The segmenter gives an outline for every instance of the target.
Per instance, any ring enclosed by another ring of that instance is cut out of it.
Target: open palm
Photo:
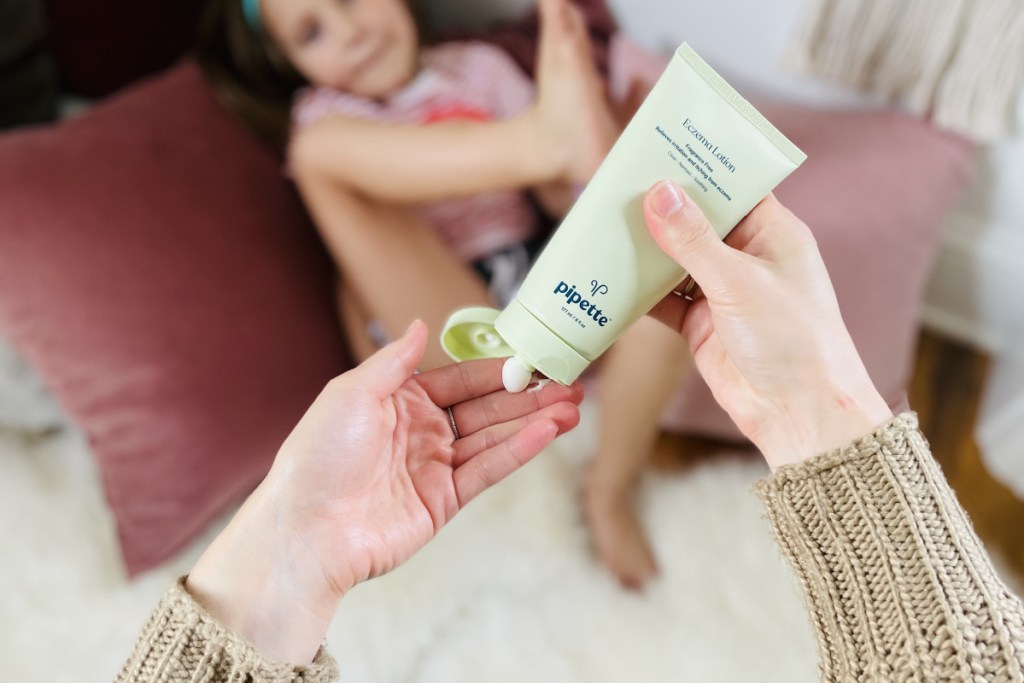
[[[282,487],[295,502],[285,523],[309,548],[339,595],[355,584],[394,569],[424,545],[471,499],[527,462],[559,434],[577,424],[580,389],[551,384],[534,391],[511,395],[502,390],[500,360],[480,361],[414,374],[426,341],[426,327],[416,323],[403,338],[328,385],[284,443],[267,483]],[[456,440],[447,408],[451,407],[460,437]]]

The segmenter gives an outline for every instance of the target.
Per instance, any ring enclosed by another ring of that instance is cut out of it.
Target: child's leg
[[[374,323],[358,299],[353,288],[339,277],[336,289],[336,301],[342,328],[348,342],[353,361],[358,364],[363,362],[380,348],[370,333],[370,325]]]
[[[636,513],[634,497],[641,472],[648,460],[658,435],[658,421],[665,405],[690,365],[688,352],[678,335],[651,318],[644,317],[635,325],[606,353],[600,377],[600,436],[598,448],[584,481],[584,510],[598,557],[626,587],[638,588],[656,573],[655,561]]]
[[[307,175],[299,179],[299,185],[308,208],[347,285],[369,319],[380,321],[391,338],[398,338],[413,319],[420,318],[430,327],[431,335],[422,366],[425,369],[451,363],[436,340],[448,316],[457,308],[476,305],[490,305],[485,285],[472,269],[457,260],[430,226],[406,209],[376,204],[326,178]]]

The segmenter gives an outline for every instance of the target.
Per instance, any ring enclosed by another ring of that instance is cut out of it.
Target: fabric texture
[[[797,465],[785,466],[755,486],[779,543],[801,582],[820,649],[820,678],[826,682],[880,681],[920,681],[976,683],[1019,683],[1024,680],[1024,606],[999,579],[964,513],[931,455],[913,414],[905,413],[880,426],[873,434]],[[151,672],[150,677],[122,675],[122,680],[159,680],[160,671],[180,671],[194,677],[168,680],[228,681],[217,667],[197,663],[196,651],[204,653],[207,662],[246,659],[246,668],[235,671],[268,671],[270,666],[204,613],[178,584],[169,591],[140,637],[124,672]],[[332,675],[325,655],[321,654],[324,676]],[[174,649],[171,643],[194,643],[194,647]],[[180,624],[203,624],[195,628],[183,628]]]
[[[907,413],[891,420],[866,438],[798,465],[785,466],[756,487],[783,551],[793,565],[805,592],[820,651],[820,674],[824,681],[1024,681],[1024,606],[998,578],[968,518],[931,455],[914,415]]]
[[[341,116],[390,123],[426,125],[453,120],[488,121],[509,119],[523,113],[534,100],[533,84],[502,50],[482,42],[453,42],[427,48],[421,53],[422,70],[410,84],[383,102],[361,98],[330,88],[308,88],[298,96],[292,113],[295,126],[301,128],[329,116]],[[416,207],[418,214],[435,228],[448,247],[464,262],[472,262],[503,249],[523,243],[535,236],[538,226],[532,205],[521,191],[491,191],[467,197],[427,203]]]
[[[1017,0],[815,0],[807,4],[807,19],[797,35],[788,59],[794,67],[806,73],[824,77],[905,103],[913,112],[929,117],[935,124],[978,141],[991,141],[1012,132],[1016,119],[1015,111],[1024,77],[1024,4]]]
[[[336,662],[321,648],[311,665],[299,667],[289,664],[271,661],[262,656],[254,646],[227,629],[210,616],[184,588],[182,578],[163,598],[144,628],[131,655],[116,679],[117,683],[153,682],[170,683],[230,682],[269,683],[326,683],[338,677]]]
[[[243,498],[264,476],[281,442],[328,380],[347,368],[345,349],[334,311],[332,267],[292,188],[281,178],[277,161],[225,114],[194,65],[189,62],[108,102],[79,118],[55,127],[23,130],[0,138],[0,331],[38,372],[68,415],[89,436],[131,575],[164,561],[221,513]]]

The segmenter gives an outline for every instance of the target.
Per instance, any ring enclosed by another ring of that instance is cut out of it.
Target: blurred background
[[[171,581],[186,571],[230,511],[263,475],[280,440],[322,383],[348,364],[333,318],[329,264],[277,160],[219,105],[188,55],[203,1],[173,3],[0,0],[0,516],[4,531],[0,613],[0,657],[13,680],[38,676],[41,661],[55,670],[46,680],[100,681],[112,678],[146,616]],[[667,57],[684,40],[819,162],[813,184],[782,189],[843,238],[818,237],[844,259],[829,262],[849,324],[869,331],[857,344],[873,359],[895,405],[904,388],[937,457],[1007,581],[1020,591],[1024,562],[1024,306],[1024,96],[1019,89],[1024,26],[1018,21],[997,36],[1018,62],[987,62],[984,68],[1003,72],[1012,101],[997,126],[970,128],[914,95],[927,73],[896,88],[846,76],[815,57],[840,48],[844,35],[824,19],[825,0],[695,2],[690,0],[607,0],[618,30],[646,54]],[[579,469],[593,447],[596,415],[586,403],[582,427],[500,489],[484,497],[408,567],[357,590],[344,604],[330,641],[348,681],[519,680],[526,676],[575,680],[816,680],[814,646],[794,581],[773,544],[748,485],[766,473],[752,453],[692,419],[668,419],[642,509],[664,570],[659,582],[641,595],[624,594],[591,558],[576,506]],[[531,31],[521,20],[534,6],[530,0],[424,0],[430,24],[477,37]],[[880,44],[917,45],[894,24]],[[591,15],[605,17],[602,2],[579,2]],[[763,668],[780,652],[787,653],[776,671]],[[898,335],[887,321],[897,313],[903,321]],[[594,38],[617,32],[604,23]]]

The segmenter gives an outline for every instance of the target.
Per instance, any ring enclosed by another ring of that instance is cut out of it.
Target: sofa
[[[118,530],[126,571],[135,576],[172,556],[217,516],[243,498],[265,474],[280,442],[326,381],[351,366],[333,306],[333,267],[278,159],[223,108],[187,51],[201,2],[135,4],[116,0],[99,6],[68,0],[47,0],[51,51],[65,88],[89,96],[96,102],[83,115],[57,123],[24,127],[0,135],[0,331],[42,379],[66,415],[88,438]],[[895,111],[824,111],[778,102],[758,101],[763,113],[810,155],[806,166],[778,188],[778,197],[812,226],[832,274],[845,318],[876,382],[894,405],[903,399],[917,332],[916,312],[938,241],[939,224],[972,175],[972,145]],[[681,388],[663,419],[665,427],[726,439],[738,434],[697,377]],[[528,71],[536,22],[529,19],[473,34],[504,45]],[[614,23],[602,2],[581,2],[593,20],[593,36],[605,65]],[[653,73],[657,61],[633,55],[636,75]]]

